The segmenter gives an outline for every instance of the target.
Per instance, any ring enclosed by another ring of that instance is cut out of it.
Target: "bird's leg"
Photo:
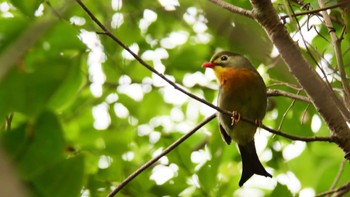
[[[237,125],[237,124],[240,120],[240,115],[237,111],[233,111],[232,113],[231,120],[231,126]]]

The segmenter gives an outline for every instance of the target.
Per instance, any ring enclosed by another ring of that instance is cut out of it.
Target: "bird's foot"
[[[240,115],[237,111],[233,111],[232,113],[231,120],[231,126],[237,125],[237,124],[240,120]]]
[[[262,120],[255,119],[257,120],[254,121],[256,126],[258,127],[262,127],[263,125]]]

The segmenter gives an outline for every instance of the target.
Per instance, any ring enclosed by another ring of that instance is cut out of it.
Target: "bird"
[[[271,178],[273,176],[267,172],[261,163],[257,155],[255,147],[254,136],[256,132],[257,126],[253,124],[240,120],[241,116],[260,124],[266,113],[267,99],[266,86],[261,76],[247,58],[237,53],[226,51],[221,51],[213,55],[209,62],[202,64],[203,68],[212,68],[219,84],[219,88],[217,106],[222,109],[233,112],[232,118],[229,116],[220,112],[217,112],[220,133],[224,141],[228,145],[230,145],[232,141],[236,142],[241,155],[242,163],[242,173],[239,185],[241,188],[245,182],[255,174]]]

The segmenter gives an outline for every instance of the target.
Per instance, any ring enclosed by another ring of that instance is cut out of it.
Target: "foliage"
[[[33,196],[105,196],[126,177],[208,116],[216,111],[182,94],[141,65],[115,42],[105,35],[81,8],[78,4],[61,1],[37,1],[1,0],[0,5],[0,61],[6,55],[20,53],[25,48],[9,70],[0,69],[0,117],[3,124],[0,136],[0,141],[18,172],[20,178]],[[233,14],[204,0],[198,1],[97,1],[87,0],[83,2],[101,22],[145,61],[190,92],[215,104],[217,86],[212,73],[203,70],[200,66],[203,62],[208,61],[215,50],[230,50],[246,55],[262,74],[268,87],[306,96],[278,55],[264,30],[253,20],[237,14]],[[237,187],[241,172],[240,156],[234,145],[226,146],[219,135],[216,119],[205,126],[149,169],[138,176],[123,189],[120,196],[245,196],[275,196],[314,195],[345,184],[349,181],[350,167],[345,164],[339,180],[333,185],[343,160],[343,152],[334,143],[316,142],[308,143],[295,141],[271,134],[263,130],[258,131],[256,137],[258,153],[273,178],[254,177],[242,188]],[[324,71],[334,90],[342,88],[334,53],[328,32],[320,16],[303,15],[298,17],[306,42],[301,39],[299,28],[295,19],[288,18],[285,27],[299,44],[306,58],[316,66],[312,58],[318,63],[318,71]],[[269,110],[263,122],[270,127],[292,135],[307,137],[330,135],[327,127],[312,104],[285,97],[271,97]],[[304,12],[306,7],[293,2],[276,0],[273,5],[281,16],[291,12]],[[346,75],[350,74],[349,35],[345,34],[342,46]],[[342,30],[341,9],[333,7],[331,14],[338,37]],[[251,9],[249,1],[229,1],[240,7]],[[26,33],[34,39],[36,34],[41,35],[35,42],[21,39]],[[307,4],[311,10],[319,7],[317,0]],[[10,51],[11,47],[19,45],[18,51]]]

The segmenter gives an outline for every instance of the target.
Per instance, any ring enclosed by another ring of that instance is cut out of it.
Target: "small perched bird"
[[[232,117],[218,112],[217,116],[219,122],[222,139],[229,145],[233,139],[238,145],[241,154],[243,170],[241,178],[238,185],[241,186],[254,174],[261,175],[267,177],[272,177],[264,168],[260,162],[255,149],[254,137],[257,127],[257,126],[243,121],[239,121],[240,116],[253,120],[260,124],[266,112],[267,100],[266,87],[262,78],[250,62],[246,58],[239,54],[227,51],[224,51],[214,54],[210,61],[201,66],[205,68],[212,68],[217,78],[220,85],[218,99],[218,107],[230,111],[234,112]]]

